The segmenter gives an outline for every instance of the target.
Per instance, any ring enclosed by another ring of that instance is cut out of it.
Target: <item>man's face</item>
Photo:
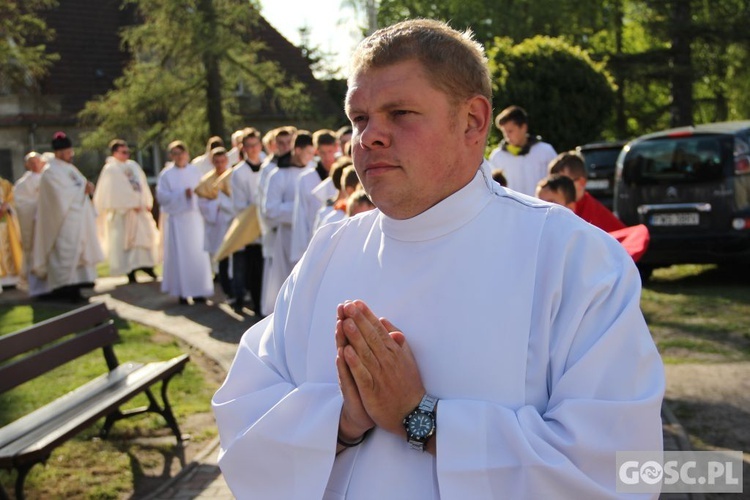
[[[346,133],[348,134],[343,134],[339,139],[339,147],[343,154],[344,150],[345,152],[345,147],[347,143],[351,141],[352,135],[351,133]]]
[[[173,148],[170,152],[170,157],[176,166],[181,168],[186,166],[189,160],[187,152],[180,148]]]
[[[280,156],[284,155],[292,150],[292,145],[293,139],[292,135],[280,135],[275,138],[276,146],[276,153]]]
[[[298,160],[301,165],[305,166],[313,160],[315,154],[315,150],[313,146],[309,145],[301,148],[297,147],[294,148],[294,153]]]
[[[39,173],[44,166],[44,162],[40,156],[34,156],[29,159],[25,166],[30,171],[34,173]]]
[[[569,178],[573,180],[575,186],[576,192],[576,201],[579,201],[583,196],[585,192],[586,181],[587,181],[585,176],[576,176],[567,168],[563,168],[560,172],[560,174]]]
[[[73,148],[64,148],[66,149],[56,150],[54,153],[57,158],[68,163],[71,163],[74,157],[74,152]]]
[[[130,157],[130,151],[128,146],[120,146],[111,154],[114,158],[121,162],[127,161]]]
[[[528,124],[519,125],[512,120],[500,126],[500,128],[506,141],[514,146],[521,147],[526,144],[527,140]]]
[[[228,163],[228,157],[224,154],[221,155],[217,154],[212,157],[212,163],[217,173],[221,174],[225,171]]]
[[[331,165],[335,162],[336,158],[336,154],[338,150],[337,145],[333,144],[328,144],[326,145],[320,145],[317,149],[317,153],[319,157],[321,162],[326,169],[330,169]]]
[[[244,140],[243,145],[243,152],[245,153],[246,157],[253,161],[259,160],[262,147],[262,143],[259,137],[249,137]]]
[[[403,219],[414,217],[438,203],[466,185],[474,175],[478,165],[466,160],[466,142],[464,138],[466,103],[452,105],[447,95],[432,86],[420,63],[415,60],[407,60],[389,66],[361,71],[352,76],[346,102],[346,113],[353,125],[352,152],[355,167],[364,188],[376,206],[389,217]]]

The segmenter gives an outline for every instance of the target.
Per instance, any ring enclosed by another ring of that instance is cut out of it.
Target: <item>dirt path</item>
[[[744,468],[744,494],[740,495],[711,496],[707,494],[707,498],[750,498],[750,362],[719,364],[682,364],[666,366],[667,390],[666,397],[673,411],[689,435],[693,448],[697,450],[727,449],[744,451],[745,463]]]

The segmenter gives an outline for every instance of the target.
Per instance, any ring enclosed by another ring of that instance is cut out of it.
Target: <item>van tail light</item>
[[[735,230],[739,230],[750,229],[750,218],[742,217],[737,217],[732,220],[732,226]]]
[[[690,137],[694,135],[694,132],[692,128],[687,128],[689,129],[677,130],[668,134],[667,136],[671,138],[677,138]]]
[[[741,175],[742,174],[750,174],[750,159],[747,155],[735,160],[735,174]]]

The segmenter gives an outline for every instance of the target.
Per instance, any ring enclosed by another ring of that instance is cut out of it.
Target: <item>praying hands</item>
[[[365,303],[357,300],[338,305],[335,336],[337,349],[336,365],[344,402],[341,413],[339,437],[344,442],[353,443],[359,440],[364,433],[376,426],[403,437],[406,435],[402,422],[404,417],[418,405],[425,391],[416,361],[403,333],[385,318],[377,318]]]

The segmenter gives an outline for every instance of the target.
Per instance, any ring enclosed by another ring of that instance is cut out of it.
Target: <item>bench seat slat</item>
[[[93,326],[109,321],[111,317],[109,311],[104,303],[91,304],[35,324],[13,333],[0,337],[0,364],[20,354],[54,341],[81,330],[89,329]]]
[[[123,363],[114,370],[106,373],[47,404],[20,418],[0,428],[0,449],[34,429],[41,426],[56,415],[64,413],[84,403],[118,381],[125,378],[129,373],[139,368],[143,364],[131,363]]]
[[[43,349],[18,360],[13,361],[5,365],[0,366],[0,394],[23,383],[33,379],[80,356],[89,352],[117,342],[119,335],[111,319],[109,322],[95,327],[90,330]]]
[[[183,369],[189,358],[187,353],[167,361],[145,364],[115,380],[104,389],[98,388],[86,398],[82,393],[77,396],[81,398],[80,404],[69,408],[64,412],[56,414],[54,418],[20,436],[0,449],[0,467],[18,466],[27,463],[32,463],[49,454],[51,450],[100,418],[114,411],[121,405],[155,383]]]

